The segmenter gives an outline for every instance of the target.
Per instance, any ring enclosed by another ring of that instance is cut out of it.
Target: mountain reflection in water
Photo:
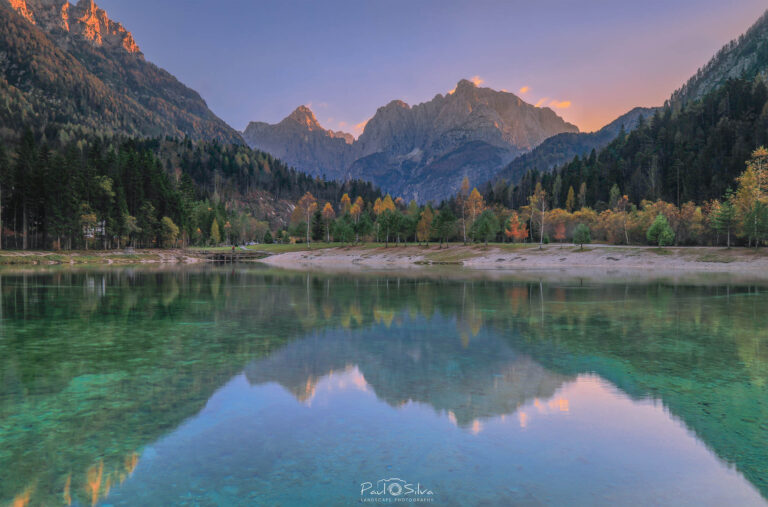
[[[761,287],[657,282],[618,284],[433,279],[387,275],[345,277],[236,267],[224,269],[69,271],[0,273],[0,504],[37,505],[108,503],[118,505],[218,504],[344,504],[359,500],[359,483],[394,476],[429,486],[441,504],[522,503],[714,503],[763,504],[768,482],[768,349],[768,296]]]

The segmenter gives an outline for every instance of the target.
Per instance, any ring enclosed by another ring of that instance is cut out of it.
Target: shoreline
[[[261,259],[261,263],[288,269],[318,269],[338,271],[356,271],[372,269],[418,269],[427,266],[454,266],[472,270],[501,270],[511,272],[561,271],[610,274],[628,272],[637,274],[670,275],[681,273],[747,273],[768,278],[768,251],[744,248],[706,247],[672,247],[664,248],[632,246],[594,245],[585,246],[583,250],[572,244],[549,244],[539,250],[538,245],[504,245],[475,246],[454,245],[441,249],[436,245],[428,247],[420,246],[361,247],[357,246],[328,248],[280,253]]]
[[[492,244],[488,246],[455,244],[442,248],[435,244],[428,246],[386,246],[375,244],[344,246],[321,244],[312,249],[302,245],[261,245],[247,251],[264,254],[263,258],[246,260],[279,268],[306,270],[317,269],[329,271],[416,270],[437,266],[461,268],[465,270],[519,272],[560,271],[608,274],[630,272],[637,274],[668,275],[683,273],[736,273],[768,278],[768,249],[709,247],[666,247],[620,246],[597,244],[585,246],[583,250],[572,244],[548,244],[540,250],[536,244]],[[0,266],[111,265],[169,265],[216,264],[209,261],[210,251],[193,249],[133,250],[129,251],[83,251],[61,252],[26,251],[0,251]]]

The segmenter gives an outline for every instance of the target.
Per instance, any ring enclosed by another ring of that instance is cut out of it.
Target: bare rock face
[[[474,184],[479,184],[489,179],[516,156],[529,151],[551,136],[565,132],[578,132],[578,128],[566,122],[549,108],[538,108],[523,101],[513,94],[475,86],[471,81],[461,80],[453,92],[446,95],[437,94],[431,101],[411,107],[401,100],[395,100],[377,110],[358,140],[354,141],[350,134],[341,134],[323,129],[308,108],[302,106],[279,124],[250,123],[243,136],[251,146],[271,153],[303,171],[336,179],[359,178],[374,182],[385,190],[407,198],[422,201],[441,199],[454,193],[465,176]]]
[[[79,0],[75,6],[67,0],[8,0],[12,8],[33,24],[37,25],[55,38],[61,43],[63,38],[75,36],[90,42],[96,46],[112,49],[119,49],[132,54],[142,55],[131,33],[124,28],[121,24],[110,19],[105,11],[97,6],[93,0]]]
[[[340,179],[344,169],[351,161],[354,138],[351,134],[326,130],[318,122],[312,111],[307,106],[300,106],[278,124],[272,125],[262,122],[251,122],[242,135],[252,147],[265,151],[295,167],[314,176],[324,176],[330,179]]]

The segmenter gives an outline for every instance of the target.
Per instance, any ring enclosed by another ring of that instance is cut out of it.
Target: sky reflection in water
[[[101,275],[70,275],[65,281],[45,275],[24,280],[8,275],[3,280],[4,381],[0,427],[0,470],[17,460],[34,473],[13,475],[2,484],[0,499],[126,505],[344,505],[360,501],[360,483],[395,476],[430,488],[438,505],[569,504],[763,505],[765,395],[764,337],[754,332],[766,317],[754,312],[766,301],[761,291],[748,288],[652,285],[584,286],[540,283],[312,277],[255,270],[215,272],[114,275],[92,282]],[[30,351],[53,362],[50,370],[33,373]],[[30,442],[44,432],[59,435],[43,449]],[[48,350],[66,336],[69,349],[60,357]],[[43,460],[57,445],[71,456]],[[35,309],[44,303],[60,311]]]

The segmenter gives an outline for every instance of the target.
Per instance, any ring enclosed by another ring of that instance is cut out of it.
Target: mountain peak
[[[294,110],[284,121],[289,120],[299,123],[311,130],[322,129],[317,119],[311,109],[305,105],[301,105]]]
[[[78,36],[97,46],[109,49],[121,49],[128,53],[140,55],[140,50],[131,33],[124,28],[121,24],[110,19],[105,11],[99,8],[93,0],[79,0],[76,5],[70,4],[68,0],[6,0],[14,10],[31,23],[36,25],[58,39],[63,39],[67,36]]]
[[[461,79],[457,84],[456,88],[457,92],[460,89],[472,89],[477,88],[477,85],[472,81],[465,79]]]

